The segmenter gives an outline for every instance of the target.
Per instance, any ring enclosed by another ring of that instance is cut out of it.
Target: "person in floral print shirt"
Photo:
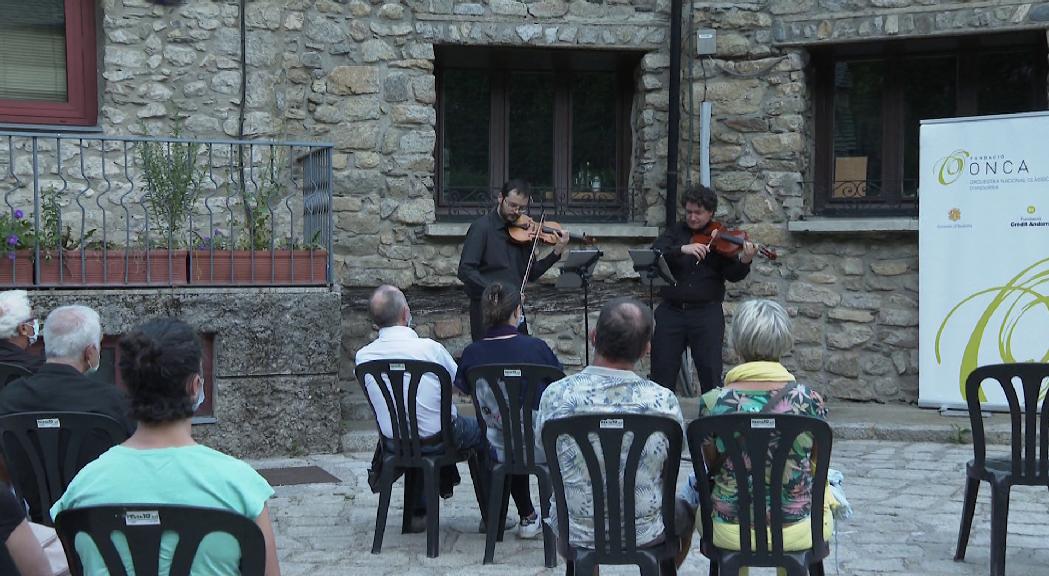
[[[799,382],[778,360],[791,349],[793,342],[790,319],[783,307],[774,301],[759,299],[746,302],[739,306],[733,319],[730,339],[734,349],[743,362],[726,375],[724,386],[704,394],[701,398],[699,416],[765,412],[811,416],[826,420],[827,408],[821,395]],[[811,438],[802,434],[791,448],[786,465],[782,499],[784,512],[784,550],[799,550],[811,547],[811,533],[806,521],[810,515],[812,483]],[[716,546],[729,549],[739,549],[738,490],[731,461],[726,459],[722,464],[712,466],[714,517],[714,542]],[[680,501],[693,515],[699,504],[696,476],[692,474],[679,496]],[[722,439],[704,446],[705,459],[709,462],[719,463],[725,450]],[[770,410],[765,407],[787,386],[792,386]],[[825,536],[829,538],[832,515],[827,513],[825,517]]]

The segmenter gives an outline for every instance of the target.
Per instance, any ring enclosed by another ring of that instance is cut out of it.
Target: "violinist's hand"
[[[757,245],[749,241],[745,241],[739,256],[739,261],[745,264],[751,263],[758,250]]]
[[[569,243],[570,237],[569,233],[563,230],[558,229],[557,232],[558,236],[558,240],[554,248],[554,252],[559,256],[561,255]]]
[[[701,243],[691,243],[693,244],[682,245],[681,250],[682,254],[694,256],[699,261],[703,260],[709,251],[709,247],[705,244]]]

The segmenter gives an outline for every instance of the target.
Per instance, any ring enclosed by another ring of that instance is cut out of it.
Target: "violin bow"
[[[534,259],[536,249],[538,244],[539,238],[545,219],[545,210],[541,214],[537,229],[536,227],[537,232],[533,242],[526,268],[520,288],[520,293],[523,298],[525,288]]]

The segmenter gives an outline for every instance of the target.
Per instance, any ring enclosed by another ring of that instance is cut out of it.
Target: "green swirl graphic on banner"
[[[937,178],[940,184],[945,186],[951,184],[957,180],[963,172],[966,159],[970,158],[970,153],[963,149],[958,149],[937,161],[935,168],[937,174]]]
[[[946,315],[938,328],[935,340],[935,355],[937,364],[942,364],[941,351],[941,337],[952,315],[965,305],[982,296],[993,295],[992,299],[977,321],[964,348],[959,369],[959,387],[965,399],[965,380],[972,371],[980,365],[979,351],[989,324],[998,311],[1004,308],[1004,315],[997,331],[997,347],[1001,362],[1014,363],[1018,361],[1013,354],[1013,342],[1020,320],[1034,308],[1043,308],[1049,312],[1049,294],[1039,293],[1038,288],[1049,280],[1049,258],[1044,258],[1027,267],[1003,285],[980,290],[968,296],[954,306]],[[1020,361],[1049,362],[1049,347],[1039,360],[1030,359]],[[1044,398],[1046,390],[1042,390],[1039,398]],[[981,401],[986,401],[981,392]]]

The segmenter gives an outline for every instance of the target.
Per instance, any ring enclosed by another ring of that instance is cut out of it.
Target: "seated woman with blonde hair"
[[[723,386],[703,394],[699,408],[699,417],[737,413],[767,413],[803,415],[826,420],[827,410],[822,397],[795,378],[779,361],[793,346],[791,321],[785,309],[775,301],[759,299],[745,302],[737,308],[730,330],[730,341],[742,363],[727,373]],[[812,548],[811,533],[808,520],[811,508],[812,477],[811,440],[803,435],[797,439],[789,454],[782,494],[784,518],[783,542],[786,552]],[[738,492],[731,460],[721,458],[715,445],[709,442],[703,447],[706,461],[713,464],[710,473],[713,483],[712,496],[714,507],[713,530],[714,546],[725,549],[740,550],[740,529],[738,517]],[[699,504],[694,473],[679,496],[679,501],[694,515]],[[832,516],[828,508],[824,516],[824,537],[829,540],[832,530]],[[828,498],[825,507],[833,502],[828,490]],[[746,576],[745,568],[740,573]]]

